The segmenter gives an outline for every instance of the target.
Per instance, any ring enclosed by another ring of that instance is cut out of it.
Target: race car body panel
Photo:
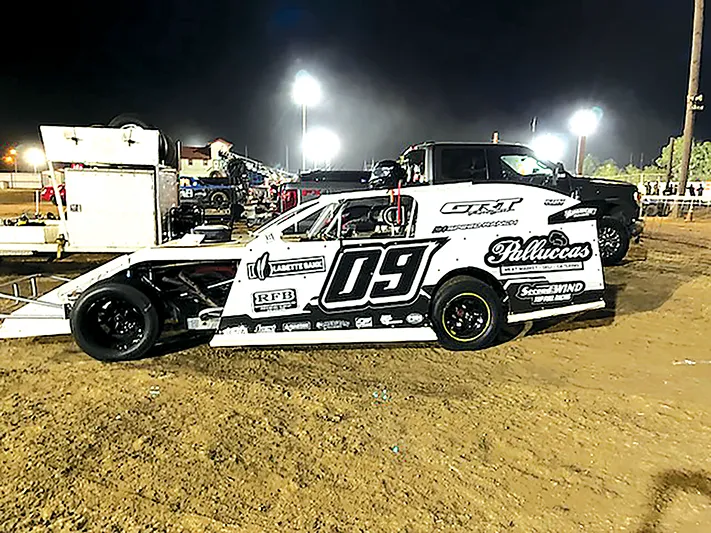
[[[482,183],[412,187],[397,191],[376,190],[327,195],[288,211],[256,232],[251,242],[213,245],[172,243],[121,257],[71,281],[17,311],[0,326],[0,338],[70,333],[68,318],[74,301],[87,289],[107,280],[139,278],[154,287],[157,295],[168,298],[171,293],[160,286],[162,272],[229,261],[234,269],[227,279],[210,286],[229,285],[223,302],[213,303],[207,315],[187,319],[188,328],[214,330],[213,346],[412,341],[429,341],[437,338],[429,319],[434,296],[448,280],[463,275],[481,279],[494,288],[505,305],[508,322],[519,322],[603,307],[603,272],[598,248],[595,207],[585,206],[571,197],[544,188],[517,183]],[[212,302],[210,295],[201,294],[203,301]]]

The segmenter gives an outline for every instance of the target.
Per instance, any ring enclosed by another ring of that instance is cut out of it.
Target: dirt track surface
[[[105,365],[84,356],[69,339],[5,341],[0,344],[0,531],[209,531],[350,531],[407,532],[452,531],[513,532],[626,531],[650,533],[708,531],[711,521],[711,351],[708,323],[711,316],[711,223],[675,224],[654,224],[635,260],[607,271],[609,310],[552,326],[540,327],[524,338],[476,353],[451,353],[434,346],[248,350],[214,350],[202,347],[134,363]]]

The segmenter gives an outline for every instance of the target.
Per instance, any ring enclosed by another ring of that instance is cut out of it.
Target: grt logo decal
[[[325,272],[325,257],[314,257],[274,261],[270,261],[268,252],[266,252],[254,262],[247,265],[249,279],[255,279],[264,280],[270,277],[275,277],[314,273],[317,272]]]
[[[445,214],[456,214],[481,215],[505,213],[513,211],[515,206],[524,200],[521,198],[511,198],[507,199],[472,201],[453,202],[444,204],[439,212]]]
[[[334,260],[334,264],[320,298],[321,308],[328,310],[354,309],[374,306],[400,304],[414,301],[417,297],[430,261],[435,252],[445,243],[446,238],[427,241],[401,241],[389,244],[375,244],[370,246],[341,248]]]
[[[509,274],[533,272],[583,270],[583,263],[592,257],[593,253],[591,243],[570,243],[568,236],[560,231],[554,230],[547,236],[534,236],[524,242],[521,237],[505,237],[498,239],[491,244],[485,258],[485,263],[491,267],[499,267],[502,274]]]
[[[545,282],[521,285],[518,289],[516,296],[520,299],[530,300],[534,304],[539,304],[565,302],[571,301],[574,295],[581,294],[585,289],[585,283],[581,281],[572,281],[574,282],[552,283]]]

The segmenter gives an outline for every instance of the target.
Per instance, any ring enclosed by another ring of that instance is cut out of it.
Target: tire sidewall
[[[620,237],[621,246],[612,254],[608,256],[603,255],[601,243],[599,242],[600,250],[600,255],[601,261],[604,266],[611,266],[618,265],[624,258],[629,250],[630,242],[630,236],[624,225],[619,219],[611,217],[604,217],[598,221],[598,240],[600,241],[600,236],[603,229],[609,228],[616,232]]]
[[[143,357],[153,346],[159,337],[161,329],[161,320],[158,310],[149,296],[137,288],[129,284],[114,282],[107,282],[98,284],[86,290],[74,304],[70,313],[70,325],[72,334],[79,347],[86,353],[97,360],[111,362],[133,360]],[[138,309],[143,319],[143,334],[140,341],[125,352],[120,352],[116,350],[99,345],[91,338],[90,329],[97,326],[87,318],[87,313],[94,303],[108,297],[112,297],[123,300]]]
[[[438,289],[433,298],[430,316],[432,326],[442,346],[450,350],[476,350],[488,347],[495,341],[505,320],[505,313],[504,306],[499,296],[493,288],[484,282],[469,276],[457,276],[446,282]],[[473,295],[485,303],[489,313],[487,325],[483,332],[474,339],[466,341],[457,339],[450,334],[444,325],[444,312],[451,301],[464,294]]]

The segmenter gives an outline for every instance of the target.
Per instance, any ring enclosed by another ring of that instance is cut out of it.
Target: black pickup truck
[[[283,183],[280,187],[278,193],[278,202],[277,211],[281,213],[303,202],[327,193],[336,193],[354,190],[367,189],[369,185],[370,172],[353,170],[315,170],[301,173],[297,181]]]
[[[603,264],[612,265],[620,263],[627,253],[631,240],[639,237],[644,226],[640,218],[639,193],[634,185],[618,181],[574,176],[564,170],[562,165],[542,160],[528,147],[516,144],[460,142],[426,142],[409,147],[401,157],[399,162],[385,160],[377,164],[371,175],[371,187],[394,186],[399,180],[405,186],[483,181],[518,181],[553,189],[585,202],[597,205],[599,244]]]

